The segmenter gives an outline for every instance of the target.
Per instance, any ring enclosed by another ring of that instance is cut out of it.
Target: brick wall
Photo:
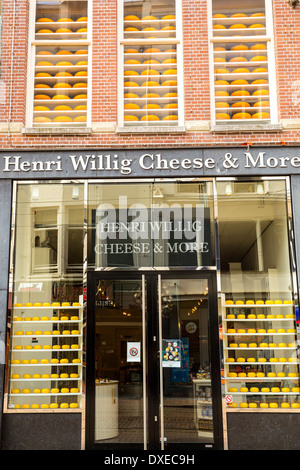
[[[300,141],[300,126],[278,132],[259,132],[215,133],[207,131],[194,131],[176,134],[132,134],[120,135],[113,132],[95,133],[86,136],[76,135],[25,135],[14,131],[13,125],[17,123],[25,123],[26,103],[26,89],[28,38],[28,2],[24,0],[4,0],[1,78],[5,85],[5,100],[0,106],[0,125],[11,121],[10,132],[0,131],[0,149],[19,149],[111,147],[155,147],[208,146],[235,146],[250,142],[254,145],[290,145],[298,145]],[[93,7],[92,123],[116,123],[117,115],[117,0],[100,1],[96,0]],[[183,10],[184,85],[185,89],[185,121],[209,121],[210,115],[207,21],[206,0],[182,0]],[[300,30],[300,7],[294,9],[288,5],[287,1],[273,0],[276,58],[276,69],[278,88],[278,98],[279,120],[300,119],[300,52],[299,48]],[[15,32],[13,45],[13,28],[14,8],[15,6]]]

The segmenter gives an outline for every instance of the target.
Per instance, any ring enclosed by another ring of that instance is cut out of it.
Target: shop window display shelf
[[[224,301],[223,297],[222,308],[224,371],[225,390],[227,411],[273,411],[300,410],[300,387],[299,360],[297,352],[297,343],[294,308],[293,301],[252,301],[242,302]]]
[[[123,25],[123,36],[122,43],[124,50],[123,59],[124,90],[123,113],[124,126],[140,126],[147,127],[178,126],[178,87],[177,64],[177,35],[176,18],[174,9],[175,3],[171,1],[169,7],[163,11],[159,6],[153,5],[149,15],[143,15],[138,7],[125,7]],[[171,92],[173,95],[163,96]],[[154,74],[148,71],[154,69]],[[169,69],[170,73],[166,73]]]
[[[214,69],[214,96],[216,124],[226,125],[243,124],[271,124],[271,112],[269,86],[269,75],[268,42],[265,11],[243,10],[235,14],[233,10],[226,12],[214,11],[212,17],[212,33]],[[239,102],[242,106],[235,106]]]
[[[72,305],[70,303],[38,305],[22,305],[16,304],[13,310],[10,358],[10,367],[8,407],[9,411],[23,410],[50,411],[57,409],[75,411],[81,411],[82,383],[82,306],[77,302]]]
[[[32,42],[33,52],[35,58],[33,88],[32,119],[32,127],[42,131],[42,128],[52,128],[56,131],[60,128],[71,129],[87,128],[87,99],[89,83],[88,70],[88,24],[87,1],[75,2],[71,0],[59,5],[52,4],[36,5],[35,19]],[[86,95],[80,101],[76,99],[77,95]],[[65,87],[57,86],[61,83],[66,83]],[[57,100],[54,95],[60,95]],[[58,72],[62,76],[57,76]]]

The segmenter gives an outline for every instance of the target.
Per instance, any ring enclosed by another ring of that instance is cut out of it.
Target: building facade
[[[1,449],[77,449],[178,451],[260,449],[299,449],[300,407],[299,359],[298,355],[300,234],[298,198],[300,194],[300,80],[300,55],[297,50],[300,14],[298,3],[277,0],[231,1],[215,0],[1,0],[0,122],[1,280],[0,291]]]

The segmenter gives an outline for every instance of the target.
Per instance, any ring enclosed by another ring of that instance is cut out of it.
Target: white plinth
[[[109,439],[118,436],[118,381],[111,381],[109,382],[100,382],[95,384],[96,389],[95,392],[95,440]]]

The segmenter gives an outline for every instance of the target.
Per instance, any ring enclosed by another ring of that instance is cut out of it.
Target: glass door
[[[160,351],[161,445],[162,449],[178,448],[187,449],[203,447],[214,447],[220,443],[221,436],[220,403],[220,378],[218,336],[217,309],[215,301],[214,276],[203,276],[196,273],[188,274],[166,273],[158,276],[159,333],[161,346]]]
[[[148,272],[93,272],[88,276],[87,398],[87,447],[114,450],[133,450],[196,449],[208,447],[220,447],[221,437],[221,401],[217,314],[214,276],[212,272]]]

